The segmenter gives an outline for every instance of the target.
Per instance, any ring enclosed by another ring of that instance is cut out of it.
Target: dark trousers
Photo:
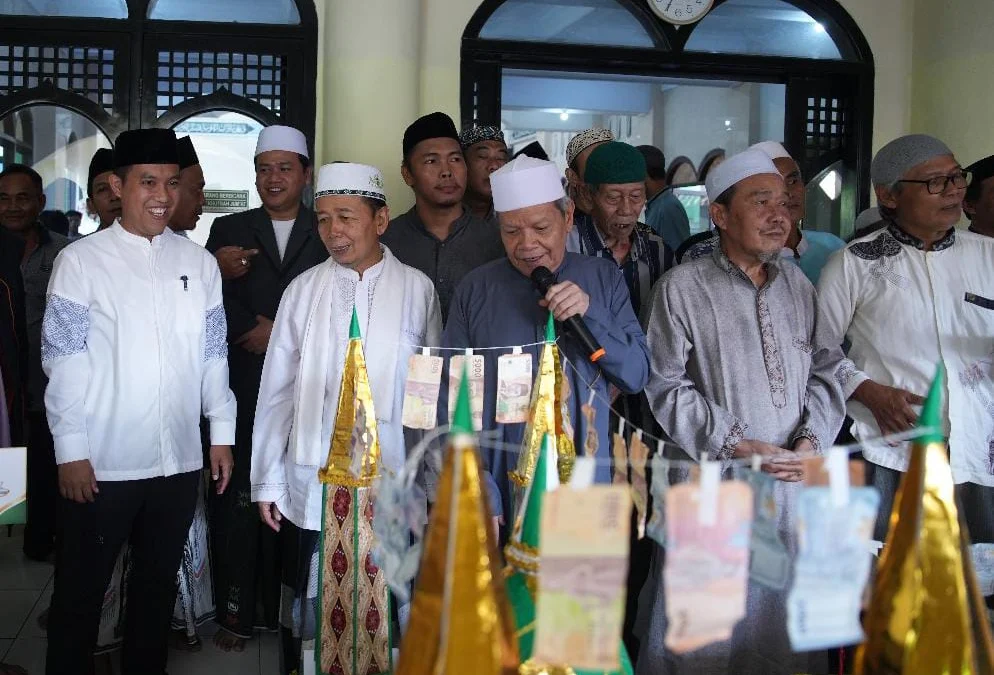
[[[60,497],[58,502],[55,582],[48,627],[47,675],[82,675],[93,672],[92,654],[97,638],[102,604],[118,554],[129,539],[132,547],[122,658],[122,675],[163,675],[166,666],[170,619],[176,598],[176,577],[195,508],[200,471],[162,478],[98,483],[99,493],[93,503],[78,504]]]
[[[261,521],[257,505],[251,501],[250,468],[250,445],[236,446],[235,461],[231,481],[224,494],[218,495],[212,491],[209,495],[212,558],[217,621],[220,626],[238,637],[251,638],[254,626],[259,625],[271,629],[278,628],[280,597],[280,553],[277,534]],[[262,606],[257,614],[257,604]]]
[[[58,490],[58,471],[55,458],[54,443],[44,411],[28,413],[29,437],[27,447],[27,522],[24,535],[23,553],[33,560],[45,560],[54,550],[54,542],[56,530],[56,511],[57,503],[60,498]]]

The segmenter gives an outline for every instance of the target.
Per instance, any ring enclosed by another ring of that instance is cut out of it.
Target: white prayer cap
[[[753,145],[748,149],[753,150],[759,150],[768,155],[771,159],[788,158],[793,159],[781,143],[774,141],[763,141]]]
[[[709,201],[713,203],[720,195],[739,182],[754,175],[767,174],[781,175],[770,157],[761,150],[748,149],[726,159],[708,172],[706,180],[706,191]]]
[[[507,164],[490,175],[490,179],[495,212],[506,212],[536,205],[554,202],[566,196],[561,181],[558,168],[554,163],[522,155]]]
[[[351,195],[371,198],[386,202],[383,177],[380,171],[376,167],[354,163],[338,162],[322,166],[318,173],[315,191],[315,199],[328,196],[341,195]]]
[[[583,131],[575,135],[568,143],[566,153],[567,165],[571,166],[578,155],[593,144],[608,142],[615,140],[614,134],[610,130],[599,128],[592,128]]]
[[[913,134],[900,137],[884,145],[873,158],[870,169],[871,182],[875,185],[884,185],[889,186],[901,179],[913,168],[934,158],[953,154],[946,144],[936,138],[923,134]]]
[[[309,157],[306,138],[302,132],[289,126],[273,125],[263,129],[259,136],[255,152],[256,157],[265,152],[272,151],[286,151]]]
[[[854,225],[854,232],[857,232],[878,222],[883,219],[878,207],[870,207],[860,213],[855,220]]]

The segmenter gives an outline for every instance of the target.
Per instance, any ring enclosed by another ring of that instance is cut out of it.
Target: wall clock
[[[646,0],[655,14],[671,24],[682,25],[694,23],[700,20],[712,7],[714,0]]]

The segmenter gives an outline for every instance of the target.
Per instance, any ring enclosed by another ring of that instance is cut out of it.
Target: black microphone
[[[581,343],[591,362],[596,362],[606,354],[605,350],[591,334],[580,315],[573,315],[563,321],[564,327]],[[537,267],[529,276],[544,297],[548,292],[550,287],[558,282],[555,276],[547,267]]]

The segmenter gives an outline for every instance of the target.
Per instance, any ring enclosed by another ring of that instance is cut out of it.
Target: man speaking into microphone
[[[569,384],[568,410],[578,454],[582,454],[588,423],[580,411],[594,388],[593,417],[599,448],[596,457],[605,462],[597,466],[596,481],[610,483],[609,385],[628,393],[640,393],[649,381],[649,356],[645,335],[633,311],[624,275],[616,264],[609,260],[565,252],[567,236],[573,225],[573,203],[566,196],[555,164],[522,155],[495,172],[490,177],[501,237],[508,257],[487,264],[466,275],[454,292],[442,345],[453,348],[472,348],[485,358],[483,413],[483,432],[497,431],[505,451],[484,449],[484,456],[500,497],[495,513],[510,522],[512,485],[507,474],[518,462],[512,449],[520,448],[526,424],[496,422],[498,358],[512,351],[492,348],[539,344],[544,338],[549,310],[558,323],[564,373]],[[532,378],[539,364],[539,346],[525,346],[523,352],[532,354]],[[444,390],[439,417],[447,413]],[[580,324],[590,335],[582,338]],[[547,280],[543,267],[555,278]]]

